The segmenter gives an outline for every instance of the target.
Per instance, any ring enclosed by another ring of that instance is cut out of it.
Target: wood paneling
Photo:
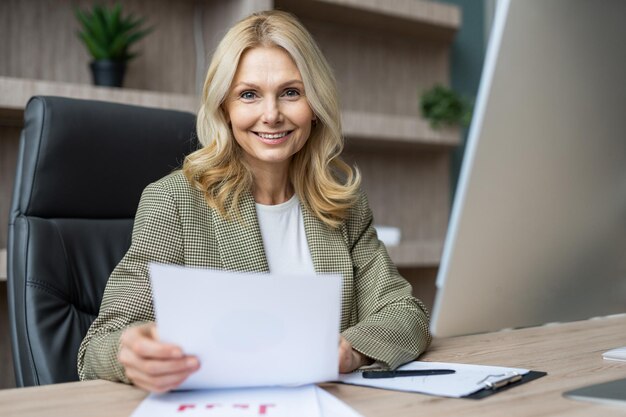
[[[424,302],[431,314],[433,309],[436,292],[436,287],[435,285],[438,271],[438,267],[426,267],[422,268],[399,268],[400,274],[413,286],[413,296]]]
[[[419,101],[422,92],[436,84],[448,84],[449,68],[448,44],[429,40],[408,38],[404,36],[345,25],[330,25],[321,21],[302,17],[302,21],[311,32],[334,70],[337,79],[343,110],[420,118]]]
[[[9,212],[16,168],[20,129],[19,127],[7,127],[0,125],[0,248],[6,248],[7,240]]]
[[[377,224],[390,226],[401,227],[402,236],[401,241],[442,241],[447,227],[450,196],[449,195],[449,155],[444,152],[433,152],[414,150],[407,150],[403,152],[385,151],[372,152],[347,149],[345,160],[356,163],[363,176],[363,188],[367,192]]]

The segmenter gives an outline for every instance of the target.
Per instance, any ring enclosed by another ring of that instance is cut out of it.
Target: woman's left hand
[[[339,373],[347,373],[351,372],[360,367],[367,364],[369,361],[367,357],[359,352],[354,350],[349,342],[342,336],[340,336],[339,353]]]

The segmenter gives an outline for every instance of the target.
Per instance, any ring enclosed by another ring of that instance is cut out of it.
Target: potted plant
[[[75,10],[76,16],[80,23],[82,30],[78,31],[77,35],[84,43],[93,59],[90,64],[94,85],[121,87],[127,63],[139,54],[130,52],[129,48],[135,43],[151,32],[152,28],[143,28],[144,18],[136,18],[131,14],[123,17],[120,2],[110,8],[100,5],[94,5],[91,11]]]
[[[436,84],[432,89],[425,91],[421,98],[420,105],[423,117],[429,121],[432,128],[437,129],[444,125],[452,126],[459,125],[465,127],[469,126],[471,120],[473,107],[470,101],[460,96],[450,88]]]

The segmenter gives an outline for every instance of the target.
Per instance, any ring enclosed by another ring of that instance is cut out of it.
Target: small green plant
[[[131,46],[151,32],[152,28],[143,28],[144,18],[136,18],[131,14],[122,17],[121,4],[117,3],[111,8],[99,5],[94,5],[91,11],[74,10],[83,30],[77,32],[77,36],[83,41],[95,61],[104,60],[127,62],[134,58],[139,54],[128,51]]]
[[[435,129],[439,128],[443,125],[460,125],[464,127],[468,127],[472,116],[472,105],[470,101],[460,96],[454,91],[447,87],[437,85],[431,89],[425,91],[421,97],[420,105],[423,117],[429,121],[431,126]]]

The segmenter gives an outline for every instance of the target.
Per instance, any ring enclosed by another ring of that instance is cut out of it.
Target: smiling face
[[[236,141],[243,148],[246,160],[254,170],[261,169],[283,170],[287,172],[292,156],[302,148],[310,135],[312,122],[316,118],[305,96],[304,86],[300,72],[288,53],[280,47],[256,47],[245,51],[241,58],[227,97],[224,103],[224,109]]]

